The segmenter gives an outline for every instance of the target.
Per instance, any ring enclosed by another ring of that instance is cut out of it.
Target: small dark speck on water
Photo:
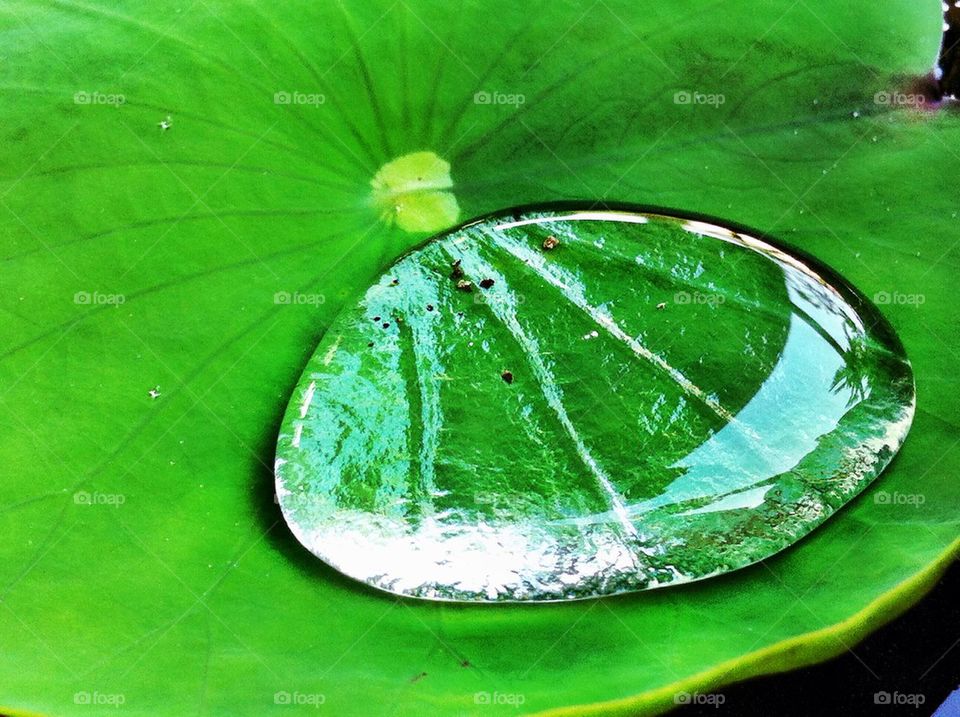
[[[413,677],[410,681],[411,683],[415,683],[421,680],[426,677],[428,673],[424,671]]]
[[[472,666],[469,660],[465,659],[461,661],[460,666],[464,668],[470,667]]]
[[[430,312],[434,311],[434,307],[432,304],[428,304],[426,305],[426,309],[429,313]]]
[[[389,322],[383,322],[382,324],[382,328],[387,329],[385,328],[389,328],[390,324]]]
[[[374,343],[372,342],[370,342],[366,345],[369,347],[374,347]]]
[[[502,371],[501,377],[505,383],[510,384],[513,382],[513,373],[508,370]]]
[[[489,289],[495,284],[494,280],[489,278],[485,278],[479,282],[480,287],[484,289]]]
[[[395,286],[399,285],[399,280],[395,278],[391,280],[391,286]]]
[[[451,274],[451,278],[455,279],[462,279],[464,276],[464,272],[461,266],[461,260],[458,259],[451,264],[452,269]]]

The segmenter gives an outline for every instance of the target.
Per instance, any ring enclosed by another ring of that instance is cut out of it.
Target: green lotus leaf
[[[68,716],[123,711],[125,715],[288,714],[294,704],[341,714],[645,713],[672,708],[678,691],[704,691],[757,674],[793,668],[837,654],[918,599],[958,550],[957,312],[952,286],[957,269],[955,177],[960,123],[950,111],[920,110],[903,78],[929,72],[943,25],[937,3],[726,2],[481,3],[420,1],[294,4],[208,0],[177,5],[116,0],[9,0],[0,11],[1,102],[0,419],[0,521],[0,702],[6,711]],[[754,566],[696,583],[616,597],[548,605],[455,605],[394,598],[347,580],[309,553],[289,531],[274,497],[273,459],[286,405],[325,331],[393,262],[443,228],[508,207],[566,200],[655,206],[718,218],[766,234],[830,267],[878,305],[901,339],[914,370],[918,403],[910,437],[878,481],[795,546]]]

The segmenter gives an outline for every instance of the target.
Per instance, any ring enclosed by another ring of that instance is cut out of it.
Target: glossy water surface
[[[347,575],[393,593],[428,598],[488,601],[570,599],[633,591],[707,577],[754,563],[799,540],[864,488],[893,457],[909,429],[914,407],[913,378],[899,342],[877,311],[832,274],[755,237],[711,223],[651,213],[542,208],[508,212],[451,231],[398,261],[330,326],[294,394],[279,439],[276,469],[278,498],[291,529],[309,550]]]

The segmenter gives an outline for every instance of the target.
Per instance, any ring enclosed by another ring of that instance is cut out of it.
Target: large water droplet
[[[898,340],[876,309],[829,270],[748,234],[706,222],[649,213],[543,208],[494,215],[443,235],[398,261],[332,324],[296,389],[278,441],[277,490],[284,515],[299,540],[312,552],[347,575],[393,593],[428,598],[489,601],[570,599],[638,590],[712,576],[767,558],[807,534],[865,487],[888,464],[907,434],[915,406],[912,373]]]

